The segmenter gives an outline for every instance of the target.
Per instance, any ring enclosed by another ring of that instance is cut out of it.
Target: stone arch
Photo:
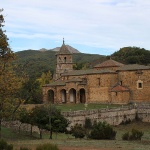
[[[69,91],[69,99],[72,104],[73,102],[76,103],[76,90],[73,88],[72,87]]]
[[[61,95],[61,101],[62,103],[66,103],[67,101],[66,91],[67,90],[63,89],[60,91]]]
[[[64,57],[64,61],[66,64],[67,57]]]
[[[48,102],[54,103],[54,91],[50,89],[49,91],[48,89]]]
[[[81,88],[79,91],[79,99],[80,103],[85,103],[86,101],[86,93],[84,88]]]

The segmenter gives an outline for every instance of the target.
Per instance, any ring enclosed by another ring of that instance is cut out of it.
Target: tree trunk
[[[21,126],[22,122],[19,126],[19,132],[20,134]]]
[[[40,139],[42,139],[42,130],[40,128]]]
[[[50,135],[49,139],[52,139],[52,131],[50,131]]]

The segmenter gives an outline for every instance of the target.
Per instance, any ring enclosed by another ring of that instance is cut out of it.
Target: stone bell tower
[[[63,38],[63,43],[59,51],[56,55],[57,60],[56,69],[56,73],[55,80],[59,79],[61,75],[62,74],[73,70],[72,55],[72,53],[70,52],[65,44],[64,40]]]

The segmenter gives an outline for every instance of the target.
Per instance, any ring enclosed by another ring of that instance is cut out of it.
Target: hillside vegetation
[[[143,49],[145,48],[131,47],[126,47],[122,48],[118,51],[114,53],[111,55],[112,59],[116,60],[117,61],[121,62],[125,64],[136,64],[149,65],[150,63],[150,51],[148,50]]]
[[[56,65],[56,55],[55,57],[56,52],[54,51],[49,50],[45,51],[31,50],[24,50],[26,51],[21,51],[16,53],[17,57],[15,64],[17,64],[17,72],[20,73],[24,72],[25,73],[30,77],[40,77],[42,74],[42,72],[48,72],[49,70],[53,73],[54,73]],[[88,54],[78,53],[74,53],[73,56],[73,63],[77,63],[77,65],[76,69],[82,69],[83,65],[86,65],[86,67],[91,67],[92,62],[99,59],[100,60],[106,60],[105,57],[105,56],[94,54]]]
[[[110,58],[110,57],[115,60],[122,63],[127,64],[138,64],[149,65],[150,63],[150,51],[143,48],[133,47],[126,47],[122,48],[118,51],[114,52],[111,56],[106,56],[95,54],[75,53],[73,53],[73,57],[74,69],[78,69],[76,70],[83,69],[92,68],[93,66],[106,60]],[[15,64],[17,64],[17,69],[16,67],[17,73],[22,73],[22,72],[26,73],[29,77],[35,77],[37,78],[41,76],[43,72],[47,72],[50,70],[52,74],[55,72],[56,62],[56,55],[55,57],[56,51],[48,50],[44,51],[34,50],[24,50],[26,51],[21,51],[16,53],[17,57]]]

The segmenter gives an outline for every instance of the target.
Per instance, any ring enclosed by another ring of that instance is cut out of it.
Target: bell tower
[[[56,69],[56,79],[55,77],[56,81],[59,77],[60,79],[61,74],[68,72],[73,70],[72,55],[72,54],[68,49],[66,45],[65,46],[64,37],[63,39],[63,43],[59,51],[56,55],[57,60]]]

